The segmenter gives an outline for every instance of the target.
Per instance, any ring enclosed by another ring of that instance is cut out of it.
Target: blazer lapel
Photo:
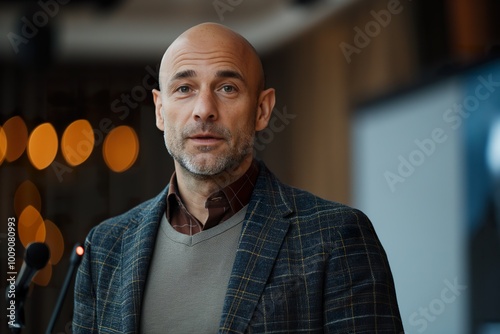
[[[142,299],[151,257],[154,249],[157,232],[159,226],[161,215],[165,212],[166,195],[168,190],[168,186],[161,194],[151,201],[151,202],[143,211],[135,226],[131,227],[124,233],[122,245],[122,269],[121,273],[122,307],[123,333],[138,333],[141,314]]]
[[[221,321],[220,331],[243,333],[248,326],[273,267],[274,263],[290,224],[286,216],[293,212],[277,179],[261,164],[261,173],[258,180],[248,208],[239,245],[228,286]]]

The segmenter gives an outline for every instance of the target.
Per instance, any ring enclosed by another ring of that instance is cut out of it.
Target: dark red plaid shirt
[[[206,201],[205,206],[209,212],[208,218],[204,224],[188,212],[181,199],[179,194],[175,171],[173,174],[170,181],[169,191],[167,196],[166,217],[174,229],[183,234],[192,235],[215,226],[225,221],[235,214],[249,203],[256,181],[258,174],[258,165],[254,159],[250,167],[239,179],[222,189],[210,195]]]

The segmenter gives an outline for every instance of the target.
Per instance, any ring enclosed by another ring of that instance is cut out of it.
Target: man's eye
[[[231,93],[235,91],[236,90],[234,86],[228,85],[226,85],[222,87],[222,90],[226,93]]]
[[[179,86],[181,87],[177,88],[177,91],[181,93],[188,93],[190,90],[191,89],[187,86]]]

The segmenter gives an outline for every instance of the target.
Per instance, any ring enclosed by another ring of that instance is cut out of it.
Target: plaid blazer
[[[228,285],[218,333],[399,333],[403,331],[393,280],[386,255],[369,220],[362,212],[337,203],[326,201],[306,192],[283,184],[261,163],[259,176],[244,220],[238,249]],[[138,333],[140,328],[141,304],[149,265],[161,216],[165,210],[167,188],[161,194],[124,214],[107,220],[92,229],[85,242],[86,251],[76,277],[73,328],[73,333]]]

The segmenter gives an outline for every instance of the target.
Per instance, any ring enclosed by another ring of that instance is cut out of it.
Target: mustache
[[[187,125],[182,132],[182,138],[185,139],[200,133],[208,133],[216,135],[223,138],[228,141],[232,136],[230,130],[219,124],[205,122],[202,123],[198,123]]]

